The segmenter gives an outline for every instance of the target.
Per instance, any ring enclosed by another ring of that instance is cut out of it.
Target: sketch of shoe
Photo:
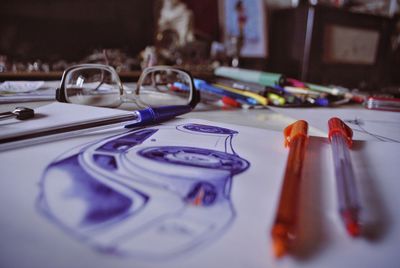
[[[235,219],[235,211],[230,199],[230,193],[233,176],[242,173],[250,166],[249,162],[239,156],[234,150],[232,143],[233,137],[238,134],[236,131],[214,126],[195,124],[185,124],[176,126],[166,125],[132,131],[76,148],[62,155],[49,165],[43,174],[38,201],[39,210],[54,223],[76,238],[98,250],[108,253],[151,259],[162,259],[176,256],[192,250],[212,241],[224,234]]]

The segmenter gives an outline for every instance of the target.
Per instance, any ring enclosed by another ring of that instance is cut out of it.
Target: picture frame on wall
[[[242,46],[240,52],[241,57],[254,58],[267,58],[268,56],[267,16],[266,7],[264,0],[219,0],[220,22],[223,35],[222,39],[224,43],[228,43],[242,38]]]

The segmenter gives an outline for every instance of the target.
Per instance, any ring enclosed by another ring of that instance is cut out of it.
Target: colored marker
[[[268,99],[256,93],[243,90],[236,89],[231,87],[219,84],[213,84],[214,86],[219,87],[231,92],[237,93],[237,94],[252,98],[259,102],[262,105],[266,106],[268,103]]]
[[[225,67],[219,67],[214,70],[215,75],[242,81],[254,83],[258,83],[264,86],[272,86],[279,85],[283,84],[285,79],[283,75],[275,73],[272,73],[252,70],[248,70],[239,68]]]
[[[331,94],[336,96],[339,95],[344,95],[345,92],[342,90],[336,87],[328,87],[315,84],[309,83],[305,83],[306,86],[311,90],[318,92]]]
[[[277,94],[273,93],[267,93],[268,98],[270,102],[274,105],[279,106],[283,106],[286,102],[285,98]]]
[[[240,81],[232,79],[218,77],[214,79],[215,81],[215,83],[224,85],[241,90],[243,90],[253,92],[260,94],[260,92],[264,92],[266,88],[266,87],[261,85],[257,83],[255,83]]]
[[[321,94],[321,93],[309,90],[310,89],[305,88],[301,88],[289,86],[285,86],[284,89],[285,92],[293,94],[311,95],[312,96],[320,96]]]
[[[232,107],[240,108],[242,106],[241,103],[240,103],[233,99],[226,96],[223,96],[221,100],[224,105]]]
[[[232,92],[226,90],[222,88],[216,87],[207,83],[206,81],[199,79],[194,79],[194,82],[195,86],[198,90],[216,94],[222,96],[226,96],[234,99],[239,102],[244,103],[251,105],[257,105],[258,103],[255,99]]]
[[[317,106],[321,106],[326,107],[330,105],[330,103],[328,99],[323,97],[309,97],[311,96],[307,97],[306,99],[308,102]]]
[[[296,87],[300,86],[307,87],[311,90],[318,92],[326,93],[334,95],[343,95],[349,91],[343,88],[335,87],[329,87],[315,84],[311,83],[304,83],[295,79],[287,78],[282,74],[267,72],[228,67],[219,67],[214,70],[215,75],[238,80],[247,82],[256,83],[264,86],[287,85],[289,84]]]
[[[298,87],[303,88],[301,87],[306,87],[306,85],[302,82],[298,80],[291,78],[286,78],[286,84],[290,84],[289,85],[294,87]]]

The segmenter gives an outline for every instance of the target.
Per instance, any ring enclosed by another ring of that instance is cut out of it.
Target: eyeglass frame
[[[67,74],[73,70],[82,67],[97,69],[101,69],[109,71],[114,77],[115,74],[117,84],[118,84],[120,92],[120,97],[127,93],[126,92],[121,81],[120,77],[117,72],[113,67],[109,65],[97,64],[79,64],[68,67],[63,73],[61,80],[60,85],[56,90],[56,100],[65,103],[69,103],[66,98],[65,83]],[[136,85],[136,89],[134,91],[135,95],[139,95],[139,86],[148,73],[157,70],[169,70],[171,69],[179,71],[187,75],[190,79],[189,83],[192,89],[189,96],[189,100],[187,105],[194,109],[200,100],[200,94],[195,86],[193,77],[190,72],[187,71],[180,68],[170,66],[160,65],[158,66],[153,66],[145,68],[140,75]]]

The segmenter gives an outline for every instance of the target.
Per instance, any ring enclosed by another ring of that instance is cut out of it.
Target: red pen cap
[[[299,120],[294,123],[288,126],[284,129],[285,145],[285,147],[289,146],[291,141],[297,137],[301,136],[307,138],[308,124],[306,121],[302,120]]]
[[[329,130],[329,134],[328,136],[330,141],[332,136],[333,135],[338,133],[344,136],[349,147],[351,147],[352,143],[352,139],[353,133],[352,129],[346,125],[343,121],[336,117],[332,117],[328,122]]]

